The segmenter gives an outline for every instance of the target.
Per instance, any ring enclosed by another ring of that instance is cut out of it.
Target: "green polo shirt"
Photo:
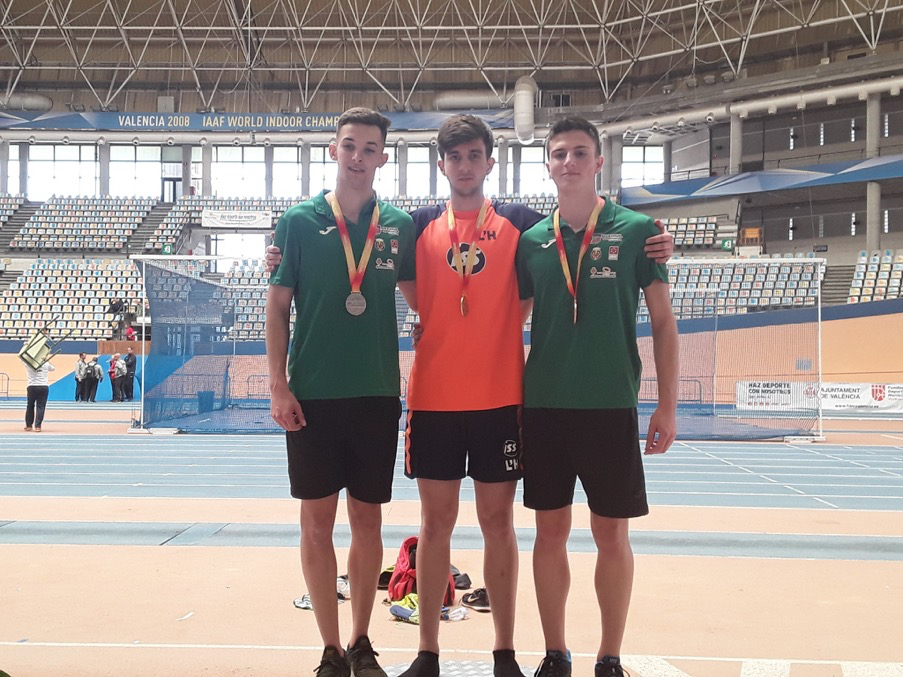
[[[647,238],[659,233],[652,219],[606,200],[580,271],[577,291],[579,311],[577,325],[573,321],[573,299],[566,285],[555,240],[552,215],[547,217],[521,235],[517,255],[517,272],[521,299],[534,298],[530,351],[524,377],[524,403],[529,407],[581,409],[625,408],[636,407],[641,375],[641,367],[636,338],[636,318],[640,290],[658,280],[668,282],[666,265],[657,264],[646,256],[643,247]],[[575,232],[562,221],[561,231],[572,276],[576,274],[578,255],[584,232]]]
[[[336,222],[324,193],[287,210],[278,222],[274,244],[284,252],[282,262],[270,277],[270,284],[293,288],[296,318],[288,362],[289,387],[297,399],[330,399],[372,396],[400,396],[400,381],[395,294],[396,282],[415,279],[415,231],[410,215],[380,200],[380,227],[361,287],[368,306],[361,316],[353,316],[345,310],[345,300],[351,290],[345,256]],[[359,223],[347,222],[355,263],[360,260],[374,206],[376,199],[362,209]]]

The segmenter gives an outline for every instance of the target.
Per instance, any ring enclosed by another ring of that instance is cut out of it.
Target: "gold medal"
[[[484,199],[480,209],[475,227],[474,237],[467,250],[466,254],[462,254],[462,250],[456,226],[455,218],[450,200],[447,204],[447,217],[451,243],[453,268],[457,273],[461,281],[460,311],[462,316],[467,317],[469,308],[466,296],[466,291],[478,257],[478,251],[477,244],[481,236],[488,210],[491,205],[490,200]]]

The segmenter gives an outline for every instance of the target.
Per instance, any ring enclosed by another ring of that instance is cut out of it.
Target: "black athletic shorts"
[[[396,397],[363,397],[356,398],[321,400],[304,400],[300,402],[307,424],[302,430],[286,432],[288,468],[292,496],[299,499],[315,499],[327,497],[345,488],[349,496],[366,503],[385,503],[390,501],[398,441],[398,424],[401,413],[400,400]]]
[[[513,405],[489,410],[451,412],[413,411],[408,413],[405,444],[405,474],[410,478],[442,480],[457,480],[468,476],[479,482],[494,483],[521,479],[520,406]]]
[[[535,510],[551,510],[565,507],[573,503],[576,478],[580,478],[591,511],[598,516],[617,518],[637,517],[648,513],[648,508],[636,409],[572,409],[524,408],[523,419],[524,457],[524,505]]]

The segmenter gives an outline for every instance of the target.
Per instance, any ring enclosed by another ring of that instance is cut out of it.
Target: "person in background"
[[[108,314],[112,314],[113,316],[110,322],[110,326],[112,331],[112,337],[114,340],[119,339],[122,337],[124,313],[125,306],[122,300],[118,298],[114,298],[111,302],[106,312]]]
[[[75,379],[76,383],[74,400],[77,402],[85,400],[84,396],[85,378],[87,370],[86,353],[80,353],[76,363],[75,374]]]
[[[112,392],[112,402],[123,402],[123,383],[127,372],[127,368],[124,361],[120,353],[116,353],[111,357],[110,366],[108,372],[111,380]]]
[[[27,380],[27,402],[25,416],[25,431],[41,432],[49,391],[49,371],[55,371],[55,367],[48,361],[36,369],[26,364]]]
[[[87,363],[83,389],[83,400],[87,402],[95,402],[97,388],[99,383],[103,381],[103,370],[96,357],[92,357]]]
[[[136,371],[137,360],[132,347],[128,347],[126,356],[123,358],[126,368],[126,374],[123,382],[122,393],[124,401],[132,401],[133,397],[134,382]]]

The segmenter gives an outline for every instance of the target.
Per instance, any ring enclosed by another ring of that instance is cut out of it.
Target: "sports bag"
[[[401,546],[394,569],[390,577],[388,587],[388,595],[390,600],[395,601],[403,599],[408,593],[417,592],[416,577],[416,553],[418,541],[418,536],[411,536],[404,540]],[[449,573],[449,581],[443,602],[445,606],[453,605],[454,601],[454,580],[450,571]]]

